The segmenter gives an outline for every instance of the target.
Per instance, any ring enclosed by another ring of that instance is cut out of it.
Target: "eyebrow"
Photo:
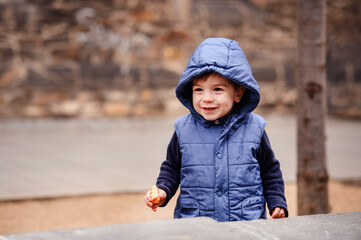
[[[228,85],[227,84],[219,83],[221,84],[216,84],[213,86],[219,86],[228,87]]]
[[[219,83],[215,84],[214,83],[213,87],[217,87],[221,86],[224,87],[228,87],[229,85],[222,83],[217,84]],[[199,86],[199,87],[202,85],[195,83],[193,83],[192,87],[194,87]]]

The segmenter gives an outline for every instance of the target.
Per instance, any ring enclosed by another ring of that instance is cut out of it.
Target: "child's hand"
[[[165,202],[167,195],[165,191],[161,189],[159,189],[159,196],[160,200],[158,204],[154,204],[149,200],[151,199],[150,197],[151,191],[148,191],[146,194],[144,199],[147,206],[151,208],[152,208],[153,211],[156,212],[158,206],[160,206]]]
[[[272,212],[272,217],[273,219],[278,218],[284,218],[286,216],[285,211],[284,209],[280,207],[277,207],[273,209]]]

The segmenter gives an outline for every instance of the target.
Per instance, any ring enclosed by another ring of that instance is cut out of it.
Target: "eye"
[[[216,92],[220,92],[224,90],[223,89],[218,87],[216,88],[214,88],[215,93]]]
[[[201,92],[203,90],[200,88],[195,88],[194,87],[193,92]]]

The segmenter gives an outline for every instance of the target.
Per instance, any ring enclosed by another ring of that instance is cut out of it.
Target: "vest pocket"
[[[195,217],[199,216],[199,204],[195,199],[189,198],[180,198],[178,202],[177,206],[175,210],[175,217],[178,218],[186,218]]]
[[[264,218],[265,208],[265,202],[264,197],[260,196],[255,196],[257,197],[250,197],[246,199],[242,202],[242,206],[243,218],[246,220],[253,220],[257,219]]]

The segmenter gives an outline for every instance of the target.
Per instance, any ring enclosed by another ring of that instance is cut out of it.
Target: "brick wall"
[[[292,108],[295,100],[294,87],[296,36],[296,0],[276,1],[254,0],[243,1],[229,0],[154,0],[147,1],[133,0],[109,0],[105,1],[91,0],[0,0],[0,117],[88,117],[166,114],[176,112],[179,107],[173,93],[179,77],[195,47],[206,37],[224,37],[237,40],[246,54],[257,79],[264,88],[261,106]],[[329,65],[328,70],[329,82],[334,85],[348,83],[356,97],[361,92],[354,87],[361,81],[360,12],[361,4],[356,1],[328,1],[328,30],[329,48],[328,53]],[[343,100],[343,105],[337,104],[337,109],[342,112],[344,108],[350,108],[354,101]],[[361,103],[357,103],[352,109],[361,109]],[[339,101],[330,99],[331,106]],[[273,96],[276,90],[278,96]]]

